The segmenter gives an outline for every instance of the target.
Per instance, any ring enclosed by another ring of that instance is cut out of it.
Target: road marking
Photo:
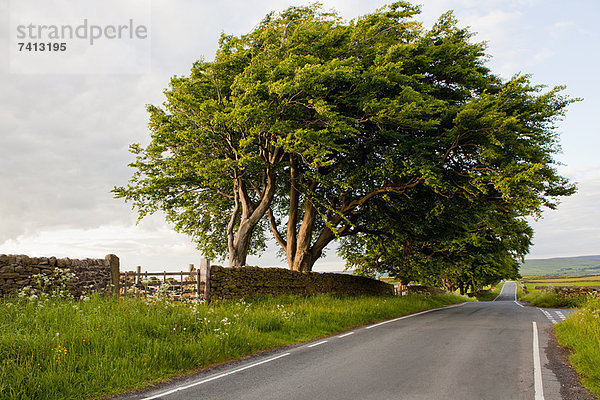
[[[514,303],[523,308],[525,308],[525,306],[524,306],[517,301],[515,299]]]
[[[505,281],[500,292],[492,301],[494,302],[502,295],[505,290],[507,286],[507,283],[514,283],[513,281]],[[516,302],[517,298],[517,289],[516,284],[515,282],[515,287],[514,299]]]
[[[338,338],[342,338],[346,337],[355,333],[356,332],[348,332],[350,333],[346,333],[338,336]]]
[[[543,309],[539,308],[537,309],[539,310],[554,324],[558,323],[557,322],[555,318],[553,317],[551,313]]]
[[[453,308],[465,305],[467,303],[463,303],[459,304],[445,307],[427,310],[420,312],[393,319],[385,321],[372,325],[366,327],[365,329],[371,329],[386,324],[409,318],[428,313],[435,311],[449,309],[449,308]]]
[[[564,321],[566,318],[566,317],[561,311],[557,311],[556,313],[560,319]]]
[[[249,365],[221,374],[187,385],[149,397],[145,398],[141,400],[151,400],[160,398],[181,391],[210,382],[211,381],[249,369],[263,364],[268,363],[287,356],[292,353],[285,353],[280,355]]]
[[[308,348],[310,348],[315,347],[328,342],[329,341],[326,340],[316,343],[306,346]]]
[[[532,322],[533,326],[533,352],[534,374],[534,380],[535,400],[544,400],[543,390],[542,375],[540,358],[539,347],[539,342],[537,325],[535,321]]]

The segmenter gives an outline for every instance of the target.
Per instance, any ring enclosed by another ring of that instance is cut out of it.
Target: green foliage
[[[491,288],[488,290],[482,290],[475,292],[475,297],[476,297],[478,301],[482,302],[487,301],[493,301],[499,294],[503,285],[503,283],[499,283],[499,284],[494,287],[495,288]]]
[[[597,396],[600,396],[600,298],[591,299],[576,313],[568,317],[565,321],[555,325],[556,336],[560,344],[569,347],[574,352],[570,357],[570,361],[581,377],[581,380],[584,386]]]
[[[0,299],[0,395],[0,399],[73,399],[96,398],[144,387],[174,376],[192,372],[197,369],[232,359],[238,359],[267,349],[317,338],[370,322],[395,317],[465,300],[458,296],[439,296],[371,297],[350,297],[317,296],[306,298],[288,296],[206,304],[159,301],[148,302],[142,299],[128,298],[118,300],[93,296],[88,301],[54,298],[43,301],[29,301],[22,299]]]
[[[519,299],[523,301],[529,302],[531,306],[549,308],[576,308],[580,307],[587,302],[588,298],[586,295],[564,298],[550,288],[550,290],[544,290],[530,293],[525,295],[519,296]]]
[[[77,281],[76,275],[67,268],[61,268],[57,267],[50,273],[40,273],[31,276],[32,285],[25,286],[16,293],[19,298],[34,300],[43,300],[47,301],[50,298],[64,298],[69,299],[74,297],[71,285]]]
[[[269,14],[250,34],[240,36],[222,35],[214,62],[197,61],[188,77],[173,77],[163,108],[149,106],[152,141],[147,147],[132,145],[135,172],[128,186],[114,189],[115,195],[133,203],[141,217],[161,209],[177,230],[190,234],[209,258],[229,254],[230,265],[243,265],[247,252],[262,250],[268,225],[293,269],[309,271],[330,241],[360,234],[344,247],[365,249],[365,262],[351,251],[342,251],[352,265],[364,271],[381,268],[373,259],[386,258],[384,271],[398,271],[397,276],[434,276],[477,286],[518,274],[515,260],[525,254],[532,234],[523,217],[539,215],[542,207],[555,208],[559,197],[574,193],[575,187],[557,173],[554,155],[559,151],[555,127],[571,100],[561,94],[561,86],[548,90],[532,85],[527,75],[517,75],[505,83],[486,67],[485,44],[471,41],[473,34],[459,25],[451,13],[445,13],[429,31],[414,19],[420,8],[400,1],[351,21],[344,21],[334,13],[322,11],[319,5],[292,7],[279,14]],[[384,240],[386,249],[376,244]]]

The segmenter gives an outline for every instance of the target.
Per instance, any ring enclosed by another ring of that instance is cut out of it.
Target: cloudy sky
[[[124,270],[140,265],[149,270],[176,270],[198,260],[201,256],[186,236],[174,233],[159,214],[136,224],[136,215],[128,205],[111,197],[111,187],[125,184],[132,172],[126,165],[133,159],[127,150],[130,143],[148,143],[146,105],[163,103],[163,91],[172,75],[187,75],[192,63],[199,58],[212,59],[220,33],[240,34],[250,32],[267,12],[309,2],[264,0],[246,1],[139,0],[99,1],[0,0],[0,65],[0,253],[78,257],[103,257],[110,252],[119,255]],[[598,78],[600,31],[596,16],[600,15],[600,2],[592,0],[498,0],[423,0],[423,13],[419,18],[428,27],[443,12],[453,9],[461,24],[478,33],[475,39],[488,42],[489,65],[494,72],[507,79],[517,73],[530,73],[537,84],[566,85],[568,94],[585,100],[572,105],[559,130],[562,139],[561,172],[578,183],[579,193],[563,201],[558,210],[545,213],[543,219],[533,222],[536,234],[530,258],[600,254],[600,158],[600,84]],[[124,38],[88,46],[78,56],[74,50],[60,54],[18,53],[17,24],[78,24],[85,17],[90,24],[117,24],[131,19],[148,27],[147,37],[137,40]],[[326,8],[336,8],[347,20],[374,10],[387,2],[378,0],[322,0]],[[332,249],[315,270],[340,270],[343,265]],[[260,265],[285,265],[275,258],[275,247],[260,259],[249,260]]]

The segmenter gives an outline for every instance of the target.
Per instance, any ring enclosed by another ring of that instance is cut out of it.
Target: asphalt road
[[[360,328],[327,338],[271,352],[239,362],[228,364],[152,390],[124,397],[122,399],[258,399],[325,399],[329,400],[370,399],[452,399],[503,399],[560,399],[558,382],[553,372],[548,369],[545,351],[548,341],[546,332],[553,322],[541,309],[524,307],[515,301],[516,287],[515,282],[507,282],[498,298],[493,302],[463,304],[416,314]],[[556,320],[561,319],[555,310],[546,310]]]

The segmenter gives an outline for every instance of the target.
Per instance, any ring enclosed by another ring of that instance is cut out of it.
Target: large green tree
[[[558,196],[571,194],[573,188],[555,172],[553,156],[558,148],[552,124],[570,102],[556,89],[543,93],[522,75],[504,83],[485,67],[485,45],[472,42],[469,31],[459,28],[449,12],[429,31],[414,20],[420,9],[405,2],[399,2],[347,23],[333,13],[322,12],[319,6],[293,7],[281,13],[268,15],[252,33],[238,37],[222,35],[215,60],[195,62],[189,77],[173,77],[163,108],[150,106],[152,139],[148,147],[131,146],[138,158],[132,165],[136,170],[128,186],[113,189],[116,195],[132,202],[142,216],[162,209],[178,230],[192,235],[206,256],[229,254],[229,265],[244,265],[248,252],[263,246],[267,225],[285,253],[291,269],[309,271],[328,244],[335,239],[373,232],[374,205],[392,198],[441,206],[449,198],[462,198],[493,205],[515,218],[538,213],[542,206],[552,206]],[[397,224],[395,231],[411,231]]]

